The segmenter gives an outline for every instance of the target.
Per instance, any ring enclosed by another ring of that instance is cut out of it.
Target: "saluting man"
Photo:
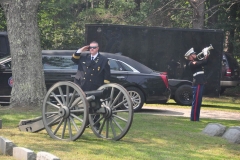
[[[80,86],[83,91],[87,91],[96,90],[102,85],[105,83],[110,83],[110,66],[107,58],[102,55],[98,52],[99,50],[98,42],[94,41],[90,43],[91,44],[78,49],[72,56],[72,61],[77,64],[78,64],[78,70],[75,77],[74,82]],[[81,54],[81,52],[88,51],[86,50],[90,50],[90,54]]]
[[[206,84],[206,79],[204,75],[204,70],[203,66],[207,64],[207,60],[208,56],[205,56],[203,60],[197,61],[197,57],[196,52],[195,53],[192,47],[185,55],[185,58],[190,61],[189,62],[188,64],[190,69],[191,69],[193,76],[193,81],[192,85],[193,91],[193,98],[191,112],[190,120],[193,121],[199,121],[201,105],[202,103],[202,97],[204,86],[205,82]]]

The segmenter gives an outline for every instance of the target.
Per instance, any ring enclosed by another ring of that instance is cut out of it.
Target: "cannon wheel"
[[[133,106],[132,101],[127,90],[119,84],[111,83],[110,84],[106,84],[100,87],[98,90],[105,89],[107,90],[107,95],[105,95],[105,99],[101,99],[102,103],[101,104],[101,108],[95,113],[90,113],[89,118],[89,122],[92,130],[96,136],[100,138],[104,138],[112,140],[119,140],[126,135],[126,134],[129,130],[132,123],[133,117]],[[129,106],[123,109],[122,110],[122,105]],[[98,126],[100,122],[100,126],[98,128]],[[122,97],[124,96],[125,98]]]
[[[52,138],[60,140],[73,141],[77,139],[81,136],[85,129],[88,122],[89,110],[89,104],[86,98],[85,94],[80,87],[76,84],[72,82],[66,81],[58,82],[53,85],[48,91],[43,101],[42,116],[44,126],[47,132]]]

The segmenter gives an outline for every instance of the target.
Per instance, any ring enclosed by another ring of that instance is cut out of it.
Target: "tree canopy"
[[[76,49],[85,43],[84,26],[87,23],[104,23],[115,24],[132,25],[157,26],[175,28],[191,28],[198,27],[206,29],[223,29],[227,36],[226,46],[225,50],[230,52],[240,57],[240,1],[238,0],[173,0],[96,0],[73,0],[69,1],[65,0],[42,0],[38,12],[38,23],[40,31],[41,43],[42,49]],[[0,11],[0,16],[1,20],[0,25],[0,30],[6,30],[6,24],[4,15],[1,8]],[[202,12],[200,6],[204,7]]]

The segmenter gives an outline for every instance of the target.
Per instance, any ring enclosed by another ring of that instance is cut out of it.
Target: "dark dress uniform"
[[[190,120],[193,121],[199,121],[201,105],[202,103],[202,97],[204,86],[205,82],[206,84],[206,80],[205,78],[203,66],[207,64],[207,59],[204,59],[200,61],[190,61],[189,63],[189,67],[191,70],[193,74],[193,99],[192,104],[191,115]],[[192,62],[196,62],[195,64]]]
[[[76,74],[74,82],[79,85],[82,89],[83,91],[87,91],[96,90],[102,85],[105,83],[109,83],[110,75],[110,66],[107,58],[102,55],[99,52],[97,56],[94,60],[91,60],[91,54],[88,54],[74,53],[72,57],[72,61],[77,64],[78,64],[78,70]]]
[[[72,59],[73,62],[78,65],[78,69],[75,77],[74,82],[80,86],[83,91],[89,91],[96,90],[105,83],[110,83],[110,67],[109,62],[107,58],[103,56],[98,52],[97,58],[96,56],[94,60],[91,60],[91,54],[87,54],[75,53],[73,54]],[[90,102],[90,106],[96,106],[100,107],[99,105],[95,105],[100,103],[100,99],[95,99],[95,102]],[[100,115],[96,115],[94,118],[94,122],[96,122],[100,117]],[[100,126],[100,122],[95,126],[97,130],[98,130]],[[94,109],[98,109],[96,108],[91,108]]]

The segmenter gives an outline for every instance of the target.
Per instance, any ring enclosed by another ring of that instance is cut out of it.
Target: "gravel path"
[[[164,107],[160,106],[156,107],[152,106],[146,106],[148,105],[144,106],[140,112],[137,113],[143,113],[143,114],[147,113],[155,115],[159,115],[174,116],[186,117],[190,117],[191,106],[189,109],[181,108],[174,108],[163,106]],[[240,120],[240,114],[239,112],[235,112],[221,111],[207,110],[203,108],[201,109],[200,118],[223,119],[228,120]]]

